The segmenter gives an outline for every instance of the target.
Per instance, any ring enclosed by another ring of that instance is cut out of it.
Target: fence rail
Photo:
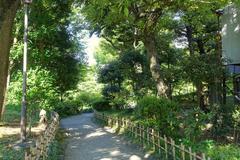
[[[49,147],[55,136],[57,129],[59,125],[59,115],[55,112],[53,112],[51,118],[51,122],[47,127],[45,131],[43,133],[36,141],[36,142],[34,146],[32,146],[25,151],[25,160],[37,160],[41,159],[45,160],[47,159]]]
[[[161,136],[159,131],[156,130],[152,128],[146,127],[142,125],[138,124],[132,122],[128,119],[117,117],[112,117],[96,111],[94,111],[95,117],[100,120],[104,121],[107,125],[111,127],[116,126],[117,128],[121,128],[125,130],[129,135],[140,142],[143,147],[146,146],[151,147],[154,151],[154,152],[158,154],[161,159],[162,160],[210,160],[209,156],[208,158],[204,153],[199,153],[193,152],[191,147],[187,147],[182,144],[178,145],[177,145],[173,139],[165,136]]]

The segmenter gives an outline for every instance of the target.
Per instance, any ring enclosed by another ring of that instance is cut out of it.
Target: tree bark
[[[7,83],[5,89],[4,100],[2,108],[2,110],[0,110],[1,114],[0,116],[0,120],[2,120],[6,109],[7,99],[7,94],[10,83],[10,75],[11,77],[10,72],[10,68],[11,68],[10,66],[8,70]]]
[[[167,97],[167,94],[168,88],[161,76],[160,69],[160,65],[158,59],[156,44],[155,38],[153,33],[151,34],[149,34],[145,35],[144,40],[144,44],[148,54],[150,63],[150,68],[151,74],[153,78],[156,83],[157,92],[158,96],[163,97]]]
[[[192,27],[190,25],[187,25],[186,28],[186,35],[188,42],[188,44],[190,55],[194,55],[193,39],[193,37],[192,33],[193,35]]]
[[[20,3],[20,0],[0,0],[0,111],[2,111],[2,107],[4,102],[5,97],[5,93],[6,89],[8,72],[9,62],[9,56],[10,50],[12,43],[12,30],[14,22],[14,17],[15,19],[16,12]]]

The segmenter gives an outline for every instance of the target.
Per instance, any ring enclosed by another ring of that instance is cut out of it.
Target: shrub
[[[82,109],[78,104],[73,101],[72,102],[68,101],[66,102],[62,102],[58,104],[55,108],[55,111],[58,112],[61,117],[65,117],[67,116],[79,114],[82,110]]]
[[[137,115],[140,119],[144,119],[145,120],[141,122],[143,123],[147,123],[147,125],[156,125],[162,132],[164,134],[171,136],[175,136],[177,135],[173,135],[174,131],[172,131],[177,129],[179,125],[177,117],[178,109],[177,104],[174,102],[164,98],[159,98],[151,96],[144,96],[138,103],[136,111]],[[178,133],[177,131],[174,133]]]
[[[206,128],[206,124],[211,121],[212,117],[212,115],[211,113],[207,113],[207,114],[203,112],[200,108],[196,108],[192,110],[189,110],[184,120],[184,127],[185,125],[184,132],[185,136],[189,138],[191,140],[189,141],[195,142],[199,140],[203,136],[205,132],[204,131]]]
[[[108,103],[110,102],[104,99],[100,99],[95,101],[94,101],[92,105],[94,109],[98,110],[96,111],[101,111],[110,110],[111,109],[111,105]]]
[[[224,145],[220,146],[222,145],[212,147],[212,148],[207,151],[208,155],[210,156],[212,160],[239,160],[240,158],[239,146],[232,145],[228,144],[229,145]]]
[[[137,105],[137,109],[139,116],[146,117],[144,118],[162,119],[166,119],[170,112],[178,110],[177,109],[177,104],[167,99],[161,98],[162,99],[155,97],[151,96],[147,96],[145,97],[144,97],[139,101]]]

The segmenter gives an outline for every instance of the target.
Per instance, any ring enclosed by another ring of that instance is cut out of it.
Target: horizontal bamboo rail
[[[55,135],[59,125],[59,115],[55,112],[53,112],[51,118],[51,122],[47,127],[45,131],[43,133],[36,141],[35,145],[33,146],[32,146],[25,151],[25,160],[37,160],[41,159],[46,160],[48,156],[48,151],[51,143],[55,137]]]
[[[128,119],[117,117],[112,117],[96,111],[94,111],[94,114],[97,119],[104,121],[107,125],[111,127],[116,126],[117,128],[121,128],[125,130],[131,137],[139,141],[143,147],[148,146],[146,147],[151,147],[159,156],[162,160],[210,160],[210,157],[208,157],[203,153],[199,153],[193,152],[191,147],[187,147],[182,144],[178,145],[177,145],[173,139],[165,136],[160,136],[160,132],[155,129],[143,126],[144,125],[137,124],[132,122]]]

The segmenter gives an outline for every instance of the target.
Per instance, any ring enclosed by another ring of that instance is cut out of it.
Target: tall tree
[[[107,0],[103,2],[98,0],[92,1],[85,1],[83,9],[83,13],[86,17],[92,27],[92,30],[97,32],[104,37],[110,38],[115,38],[119,41],[132,44],[137,41],[141,41],[143,42],[148,54],[149,63],[152,76],[156,84],[158,95],[166,97],[167,95],[167,86],[163,80],[158,57],[156,45],[156,36],[157,28],[158,24],[162,21],[161,19],[168,10],[173,8],[177,6],[178,2],[168,1],[138,1],[128,0],[130,1],[123,0],[116,2],[112,3],[111,1]]]
[[[195,70],[195,74],[190,74],[188,75],[196,87],[199,107],[206,111],[206,105],[204,101],[207,100],[203,97],[207,97],[204,92],[204,86],[207,86],[207,88],[210,88],[210,102],[218,102],[217,97],[218,97],[216,92],[221,92],[216,90],[216,79],[221,77],[222,70],[222,66],[221,59],[219,62],[219,55],[216,40],[218,29],[217,15],[215,13],[216,10],[223,7],[227,4],[227,0],[223,0],[219,1],[192,2],[186,3],[179,9],[178,14],[179,19],[177,21],[181,24],[179,28],[175,28],[179,34],[181,36],[185,37],[187,42],[189,53],[190,59],[187,61],[191,61],[195,63],[190,63],[191,66],[194,66]],[[206,70],[204,74],[202,74],[202,70]],[[204,69],[204,67],[212,68],[210,69]],[[211,58],[212,62],[208,62]],[[192,73],[191,71],[187,73]]]
[[[12,30],[14,22],[14,17],[15,19],[16,12],[20,4],[20,0],[0,0],[0,112],[1,112],[4,101],[4,99],[6,88],[8,72],[9,62],[9,56],[10,50],[12,43]]]
[[[53,85],[59,94],[61,100],[66,91],[71,89],[75,87],[79,79],[79,68],[85,64],[85,58],[82,44],[71,34],[74,34],[74,27],[70,23],[69,19],[71,18],[72,10],[72,0],[67,1],[63,0],[56,1],[52,0],[38,1],[36,0],[31,4],[30,9],[30,14],[29,21],[30,19],[29,32],[29,52],[32,54],[29,54],[28,63],[29,69],[45,70],[49,71],[54,78],[54,83]],[[13,67],[12,71],[13,77],[21,70],[22,62],[22,37],[23,31],[22,16],[23,18],[22,12],[18,12],[16,19],[15,36],[17,43],[13,46],[11,54],[11,59],[13,62]]]

